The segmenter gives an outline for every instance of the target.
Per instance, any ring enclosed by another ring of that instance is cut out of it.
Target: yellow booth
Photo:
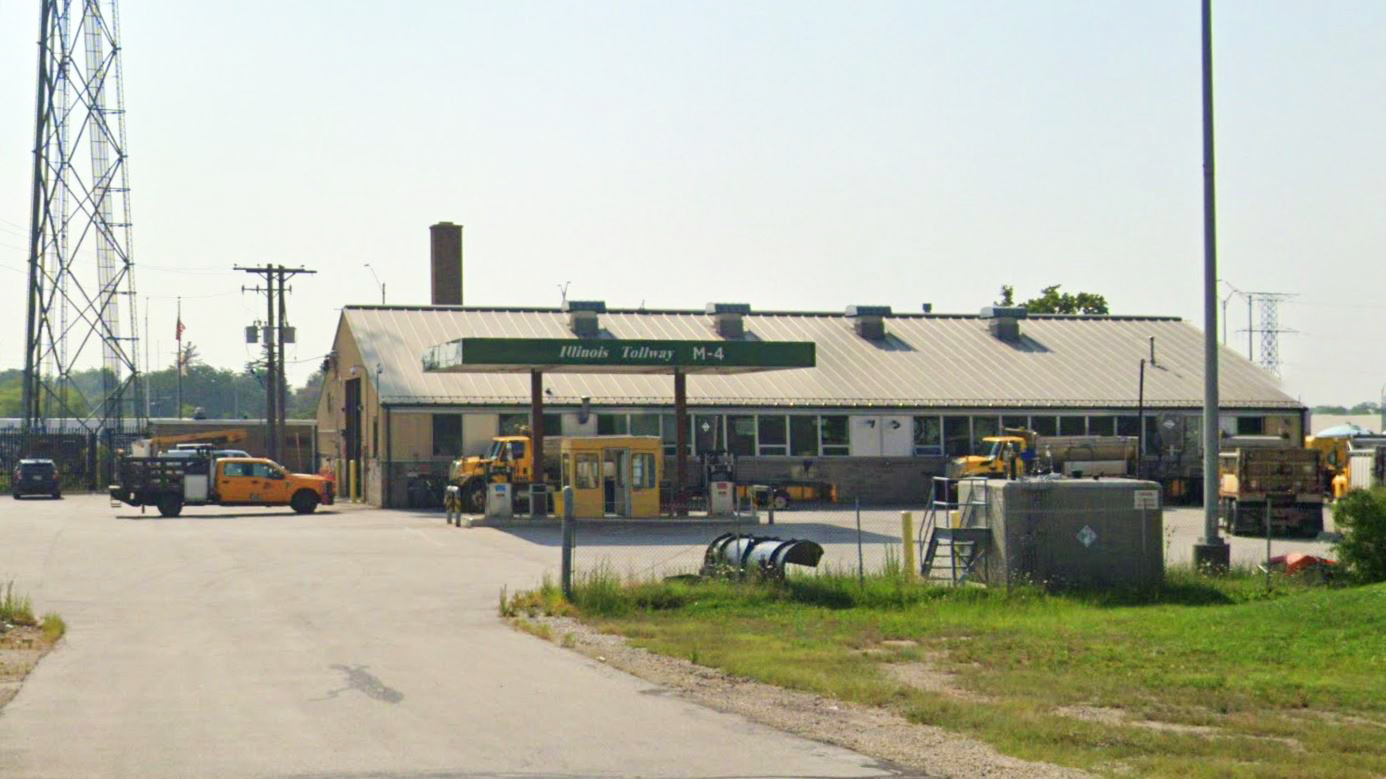
[[[609,436],[564,437],[560,443],[562,486],[573,488],[575,516],[580,518],[623,517],[641,518],[658,517],[660,510],[659,486],[662,473],[662,440],[656,436]],[[561,491],[555,501],[555,509],[561,516],[563,508]]]

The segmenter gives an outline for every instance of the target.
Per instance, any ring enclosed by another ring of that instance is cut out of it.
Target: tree
[[[1109,308],[1104,296],[1093,293],[1081,292],[1074,294],[1060,292],[1061,285],[1056,284],[1042,289],[1040,296],[1020,303],[1029,313],[1044,314],[1080,314],[1103,315],[1109,314]],[[1001,289],[1001,298],[996,305],[1008,306],[1015,305],[1013,286],[1003,285]]]
[[[1386,581],[1386,487],[1369,490],[1351,490],[1333,505],[1334,524],[1343,537],[1335,546],[1336,553],[1354,579],[1363,583]]]

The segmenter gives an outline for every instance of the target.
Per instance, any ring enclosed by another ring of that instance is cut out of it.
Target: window
[[[936,416],[915,416],[913,422],[913,451],[915,455],[939,455],[943,454],[942,437],[942,431],[940,418]]]
[[[433,446],[432,452],[434,457],[456,457],[461,454],[462,444],[462,414],[438,414],[432,414]]]
[[[1055,416],[1031,416],[1031,428],[1038,436],[1053,436],[1058,434],[1058,424]]]
[[[1116,435],[1116,417],[1110,416],[1093,416],[1088,418],[1088,434],[1099,436],[1112,436]]]
[[[226,477],[244,477],[249,475],[250,468],[249,464],[243,463],[226,463],[223,467],[223,475]]]
[[[267,479],[271,478],[279,472],[269,465],[264,463],[252,463],[245,466],[250,471],[249,476],[260,479]]]
[[[780,456],[788,454],[788,428],[785,415],[760,415],[757,419],[757,426],[759,438],[759,454],[766,456]],[[815,455],[817,447],[816,428],[813,433]]]
[[[756,454],[756,418],[749,415],[727,416],[728,449],[731,453],[738,456],[751,456]]]
[[[1158,455],[1161,448],[1161,432],[1159,426],[1158,419],[1153,416],[1147,415],[1145,419],[1144,453]],[[1201,414],[1199,416],[1194,419],[1201,419]]]
[[[601,483],[600,476],[601,470],[599,456],[595,453],[577,453],[576,458],[576,489],[596,489]]]
[[[672,414],[665,414],[660,416],[664,450],[664,454],[672,456],[677,454],[677,433],[676,416]],[[692,436],[687,436],[685,440],[685,446],[691,450]]]
[[[821,451],[824,456],[845,455],[850,454],[850,442],[848,428],[848,417],[844,415],[825,415],[820,417],[821,445]]]
[[[809,415],[789,415],[790,454],[797,457],[813,457],[819,455],[818,417]]]
[[[974,442],[972,451],[985,452],[990,450],[990,444],[983,442],[983,438],[990,436],[997,436],[1000,432],[998,418],[994,416],[974,416],[972,420],[973,436]]]
[[[543,416],[543,434],[546,436],[558,436],[563,434],[562,413],[545,413]]]
[[[629,433],[629,422],[627,414],[597,414],[597,431],[598,435],[625,435]]]
[[[946,416],[942,418],[945,452],[949,457],[965,456],[971,453],[971,439],[969,418],[962,416]]]
[[[634,489],[650,489],[657,486],[656,475],[656,467],[654,455],[646,453],[635,453],[632,459],[632,480]]]
[[[570,453],[563,456],[561,470],[562,482],[561,486],[568,487],[573,485],[573,455]]]
[[[631,414],[629,418],[629,431],[631,435],[644,436],[659,436],[661,431],[660,416],[653,414]]]
[[[1061,416],[1059,419],[1059,435],[1070,436],[1080,436],[1086,433],[1085,418],[1080,416]]]
[[[499,421],[498,434],[503,436],[514,435],[525,435],[529,433],[529,415],[525,413],[515,414],[499,414]]]
[[[511,455],[510,459],[515,462],[523,461],[526,451],[526,444],[522,441],[512,441],[510,444]]]
[[[1254,416],[1240,416],[1236,418],[1236,435],[1263,435],[1265,430],[1264,417]]]
[[[1009,415],[1002,417],[1002,423],[1003,431],[1007,428],[1015,429],[1016,428],[1029,428],[1028,417],[1023,415],[1017,416]]]
[[[722,419],[720,415],[697,414],[693,416],[694,440],[695,446],[694,451],[699,454],[707,452],[724,451],[726,447],[722,427]]]
[[[1120,436],[1137,437],[1139,434],[1139,416],[1135,415],[1123,415],[1116,418],[1116,435]]]

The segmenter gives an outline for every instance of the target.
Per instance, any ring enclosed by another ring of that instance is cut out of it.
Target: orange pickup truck
[[[258,506],[288,506],[301,515],[311,513],[321,504],[333,504],[335,495],[331,480],[315,475],[291,473],[273,461],[261,458],[200,456],[196,457],[123,457],[118,463],[118,483],[108,487],[113,506],[122,503],[134,506],[153,505],[166,517],[177,516],[185,505]]]

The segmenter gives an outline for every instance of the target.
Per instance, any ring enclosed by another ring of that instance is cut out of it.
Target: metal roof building
[[[895,468],[911,484],[951,454],[974,449],[980,437],[1020,423],[1047,434],[1135,434],[1141,360],[1147,360],[1144,376],[1148,455],[1193,474],[1197,469],[1197,420],[1202,400],[1203,333],[1175,317],[1035,316],[876,313],[875,317],[818,312],[750,312],[739,317],[738,337],[743,340],[812,342],[816,347],[816,367],[758,373],[690,376],[686,393],[694,414],[693,447],[737,451],[763,479],[773,470],[798,479],[807,460],[853,492]],[[368,494],[389,491],[391,505],[403,502],[404,488],[385,484],[379,475],[394,470],[418,472],[483,447],[492,435],[507,429],[529,407],[530,379],[519,373],[436,373],[424,371],[423,356],[430,348],[461,338],[715,340],[723,339],[714,316],[702,310],[611,310],[600,313],[597,335],[579,338],[561,309],[440,306],[349,306],[343,309],[319,409],[320,450],[342,462],[359,461]],[[667,375],[546,374],[546,404],[564,434],[625,431],[669,435],[672,386]],[[1220,362],[1222,426],[1230,433],[1304,434],[1304,407],[1281,390],[1272,376],[1226,348]],[[872,464],[872,474],[856,474],[847,461]],[[895,487],[880,490],[890,500],[904,494]]]

